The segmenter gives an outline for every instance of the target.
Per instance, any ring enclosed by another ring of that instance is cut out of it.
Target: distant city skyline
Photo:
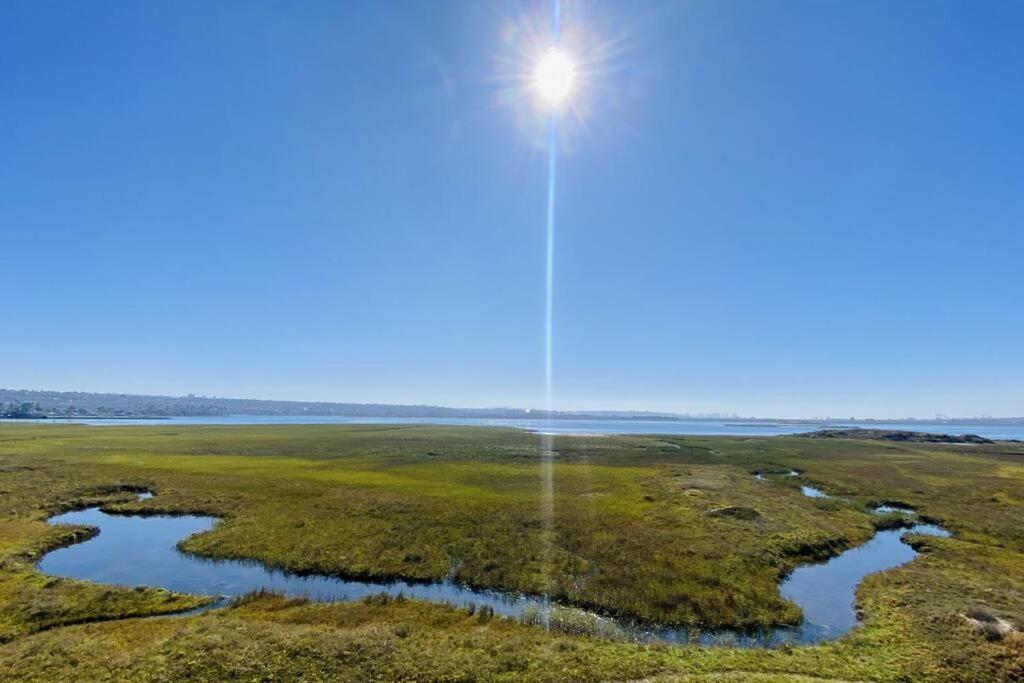
[[[546,162],[542,120],[508,83],[536,57],[516,52],[527,26],[544,38],[550,2],[216,3],[183,0],[172,3],[5,3],[0,30],[0,91],[4,132],[0,147],[0,291],[4,292],[0,385],[133,393],[470,406],[544,406]],[[553,344],[554,408],[784,416],[1013,416],[1024,413],[1024,229],[1023,42],[1024,3],[824,3],[811,1],[588,3],[563,0],[562,26],[586,37],[597,64],[579,55],[578,114],[560,130]]]

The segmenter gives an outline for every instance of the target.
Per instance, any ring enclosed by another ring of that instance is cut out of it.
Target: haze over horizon
[[[183,3],[166,4],[6,3],[0,31],[0,91],[5,134],[0,146],[0,287],[5,293],[0,385],[167,395],[268,396],[276,399],[467,406],[543,406],[545,152],[519,106],[504,102],[500,79],[506,40],[523,14],[546,11],[547,3],[407,2],[400,5]],[[1012,416],[1024,413],[1024,276],[1024,164],[1024,91],[1019,87],[1024,5],[845,3],[577,3],[565,1],[563,14],[616,48],[582,94],[586,114],[560,146],[554,353],[554,408],[805,417]]]

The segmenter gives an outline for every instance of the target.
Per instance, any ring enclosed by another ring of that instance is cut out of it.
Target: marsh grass
[[[990,642],[962,617],[971,604],[983,602],[1013,624],[1024,614],[1024,447],[1016,445],[957,447],[800,439],[556,437],[554,520],[549,531],[539,518],[539,439],[517,430],[386,426],[315,426],[158,428],[0,425],[0,637],[13,641],[0,650],[0,669],[55,672],[106,666],[132,680],[163,660],[167,678],[223,679],[307,675],[312,679],[449,678],[569,680],[652,675],[668,671],[741,670],[842,676],[852,680],[999,680],[1024,669],[1019,634]],[[173,634],[158,620],[60,628],[64,624],[183,609],[202,601],[155,591],[132,591],[43,577],[32,566],[41,553],[86,531],[54,528],[44,522],[53,513],[94,503],[122,513],[210,513],[224,522],[182,544],[186,550],[208,557],[257,560],[282,569],[364,578],[451,579],[468,585],[553,596],[566,608],[551,631],[415,601],[377,598],[346,605],[314,605],[266,594],[247,596],[226,609],[178,620]],[[778,654],[648,648],[612,642],[585,610],[644,622],[749,628],[799,622],[799,610],[779,597],[778,580],[800,562],[827,557],[868,539],[879,524],[893,523],[867,510],[874,500],[900,500],[957,532],[953,539],[915,539],[928,552],[910,565],[867,578],[857,595],[867,623],[839,643]],[[814,501],[801,496],[791,468],[844,499]],[[219,661],[186,665],[188,647],[217,653]],[[113,660],[104,648],[133,650],[134,661]],[[142,488],[158,490],[158,497],[139,502],[132,495]],[[248,634],[238,645],[249,659],[233,656],[236,633]],[[755,510],[759,515],[713,513],[729,508]],[[27,645],[23,635],[46,629]],[[751,471],[765,472],[767,481],[754,480]]]
[[[606,639],[623,641],[627,639],[627,634],[613,622],[598,615],[575,608],[556,605],[547,610],[534,606],[527,608],[517,621],[521,623],[545,628],[555,632],[579,636],[599,637]]]

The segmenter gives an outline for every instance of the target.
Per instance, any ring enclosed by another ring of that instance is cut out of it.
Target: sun
[[[537,63],[534,74],[535,85],[541,97],[552,106],[557,106],[562,103],[571,92],[575,75],[575,67],[573,61],[564,52],[552,46]]]

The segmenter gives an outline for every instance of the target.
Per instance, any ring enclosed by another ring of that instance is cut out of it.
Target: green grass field
[[[547,525],[542,513],[540,436],[507,429],[405,426],[105,427],[0,424],[0,672],[0,680],[808,680],[1015,680],[1024,677],[1024,638],[1015,633],[995,640],[982,636],[963,615],[979,604],[1018,627],[1024,625],[1024,444],[956,446],[790,438],[556,437],[554,519]],[[360,578],[441,579],[448,576],[475,586],[550,594],[561,602],[637,620],[684,625],[755,627],[798,622],[800,610],[779,598],[777,582],[794,565],[867,541],[880,521],[867,507],[880,500],[905,502],[954,531],[953,539],[922,539],[922,556],[909,565],[867,578],[858,592],[865,625],[833,644],[765,651],[634,644],[570,635],[408,599],[324,605],[260,595],[199,616],[136,619],[201,604],[200,598],[47,578],[33,569],[40,554],[81,534],[48,526],[44,519],[65,509],[104,501],[111,509],[209,513],[224,519],[212,532],[188,539],[187,551],[211,557],[255,559],[277,567]],[[797,480],[778,475],[756,482],[751,472],[783,473],[791,468],[840,499],[815,501],[800,495]],[[753,519],[712,514],[727,505],[756,509]],[[126,490],[149,487],[159,495],[138,503]]]

